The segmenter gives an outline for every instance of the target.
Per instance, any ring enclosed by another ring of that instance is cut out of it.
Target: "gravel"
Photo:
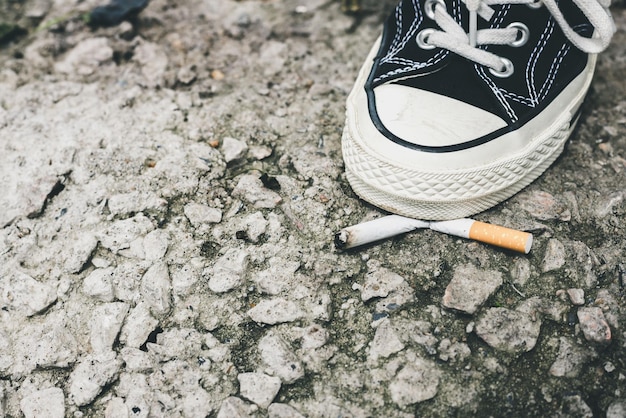
[[[623,416],[626,347],[624,279],[626,246],[626,133],[625,34],[620,29],[608,51],[598,57],[597,75],[575,132],[562,157],[540,179],[508,201],[475,217],[480,220],[534,232],[532,253],[523,256],[424,230],[353,251],[339,252],[333,246],[333,234],[345,226],[384,215],[356,198],[346,183],[341,154],[344,103],[359,68],[394,1],[363,0],[367,12],[357,17],[341,14],[339,2],[251,1],[152,0],[137,18],[109,28],[91,28],[80,18],[99,2],[56,1],[0,2],[0,29],[6,20],[19,29],[3,36],[0,51],[0,415],[10,417],[151,417],[498,416]],[[626,26],[626,10],[619,4],[612,8],[619,29]]]

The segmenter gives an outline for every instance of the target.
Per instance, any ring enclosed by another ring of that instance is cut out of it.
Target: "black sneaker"
[[[347,101],[347,119],[342,141],[347,177],[355,192],[365,200],[388,211],[420,219],[438,220],[459,218],[480,212],[505,200],[535,180],[559,155],[577,120],[579,109],[591,82],[598,53],[607,46],[615,30],[607,4],[594,0],[545,0],[536,2],[525,0],[403,0],[385,23],[382,35],[373,48]]]

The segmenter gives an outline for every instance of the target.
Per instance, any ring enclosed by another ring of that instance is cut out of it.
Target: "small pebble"
[[[496,271],[484,270],[480,270],[472,265],[461,265],[455,269],[454,276],[446,288],[443,298],[443,304],[445,307],[457,310],[471,314],[475,313],[484,302],[502,285],[503,281],[501,273]]]
[[[2,292],[3,303],[19,311],[28,317],[33,316],[43,311],[51,305],[57,300],[57,293],[55,287],[46,283],[39,282],[28,275],[19,271],[15,271],[0,279],[0,288]]]
[[[304,330],[302,341],[302,348],[306,350],[307,349],[314,349],[322,347],[327,342],[328,338],[328,332],[319,325],[315,324],[308,327]]]
[[[192,202],[185,205],[184,210],[184,214],[194,227],[198,228],[206,224],[213,224],[221,222],[222,218],[222,211],[219,209],[210,207],[208,206]]]
[[[259,177],[251,175],[242,175],[239,181],[232,193],[233,197],[243,198],[247,202],[252,204],[256,208],[260,208],[273,209],[282,201],[281,197],[275,192],[264,187],[262,182]]]
[[[165,230],[157,229],[152,231],[145,236],[143,240],[143,246],[145,259],[154,261],[160,259],[164,257],[168,249],[169,243],[169,235]]]
[[[164,313],[169,311],[171,302],[171,292],[172,288],[167,263],[159,262],[149,268],[144,275],[141,281],[141,292],[143,300],[157,313]]]
[[[101,37],[84,39],[67,53],[64,59],[56,64],[54,68],[57,72],[69,74],[75,74],[85,76],[93,74],[101,64],[112,61],[113,55],[113,49],[109,46],[107,38]]]
[[[273,324],[291,322],[302,318],[303,314],[299,307],[292,301],[281,298],[276,298],[268,300],[262,300],[254,307],[247,312],[251,319],[258,323],[273,325]]]
[[[64,394],[62,389],[55,387],[36,391],[23,398],[20,402],[20,408],[25,417],[26,418],[65,418],[65,401]]]
[[[365,282],[361,289],[361,300],[366,301],[376,297],[384,297],[404,283],[405,279],[401,276],[385,268],[379,267],[372,267],[369,262],[370,269],[367,274]]]
[[[544,191],[524,191],[516,197],[516,201],[520,204],[521,208],[527,212],[536,219],[544,221],[553,220],[567,221],[571,220],[571,213],[567,207],[556,199],[553,195]]]
[[[242,373],[237,376],[240,387],[240,396],[253,402],[262,408],[267,408],[271,403],[281,388],[281,380],[277,377],[268,375],[261,373]]]
[[[434,362],[418,358],[416,360],[406,364],[397,374],[389,386],[389,389],[393,402],[402,407],[404,407],[428,400],[437,396],[441,373]]]
[[[211,271],[208,284],[210,289],[216,293],[225,293],[243,284],[245,272],[248,264],[249,256],[245,250],[240,250],[235,248],[231,248],[221,257],[217,260]]]
[[[542,264],[542,270],[544,273],[560,269],[565,263],[565,247],[559,240],[555,239],[550,239],[548,242]]]
[[[93,354],[98,354],[110,351],[118,335],[129,308],[128,304],[120,302],[99,305],[93,311],[90,324],[90,341]]]
[[[270,332],[261,338],[258,345],[258,349],[262,360],[274,371],[275,375],[279,377],[284,384],[291,384],[304,377],[304,367],[298,358],[283,339],[276,334]]]
[[[294,408],[287,404],[281,403],[272,403],[268,408],[268,418],[306,418],[301,413]]]
[[[132,308],[127,316],[120,333],[120,341],[128,347],[139,349],[146,341],[151,332],[153,332],[159,323],[151,314],[149,305],[145,302],[141,302]]]
[[[530,351],[535,347],[541,328],[541,322],[538,318],[533,320],[532,316],[526,313],[512,310],[505,308],[489,308],[476,322],[475,333],[489,345],[499,350],[515,353],[520,353]]]
[[[605,318],[601,308],[597,307],[584,307],[578,309],[578,317],[581,330],[588,341],[597,343],[608,344],[611,340],[611,330]]]
[[[238,397],[230,396],[223,401],[219,410],[216,418],[249,418],[254,411],[251,406],[239,398]]]
[[[79,407],[89,404],[99,395],[106,385],[110,383],[116,378],[122,365],[122,361],[114,357],[115,353],[111,352],[104,356],[96,356],[90,355],[84,358],[74,369],[70,375],[68,388],[71,401]]]
[[[246,154],[248,150],[247,144],[243,141],[230,137],[224,137],[221,144],[221,149],[225,159],[226,163],[230,163],[237,160],[242,159]]]
[[[568,295],[572,304],[580,306],[580,305],[584,305],[585,301],[584,296],[584,290],[582,289],[568,289],[567,292]]]
[[[393,327],[389,319],[387,318],[381,320],[376,329],[376,332],[369,348],[369,361],[375,361],[382,357],[383,358],[387,358],[393,354],[403,350],[405,346],[400,339],[396,331]]]

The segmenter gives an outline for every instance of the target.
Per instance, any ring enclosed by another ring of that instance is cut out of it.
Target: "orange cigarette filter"
[[[530,252],[533,240],[533,236],[529,233],[478,221],[474,221],[469,230],[469,238],[478,241],[519,252],[526,254]]]

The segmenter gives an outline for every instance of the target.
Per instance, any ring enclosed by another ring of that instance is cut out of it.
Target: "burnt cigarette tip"
[[[335,247],[340,250],[345,249],[347,245],[348,237],[348,233],[343,230],[335,234],[334,241]]]

